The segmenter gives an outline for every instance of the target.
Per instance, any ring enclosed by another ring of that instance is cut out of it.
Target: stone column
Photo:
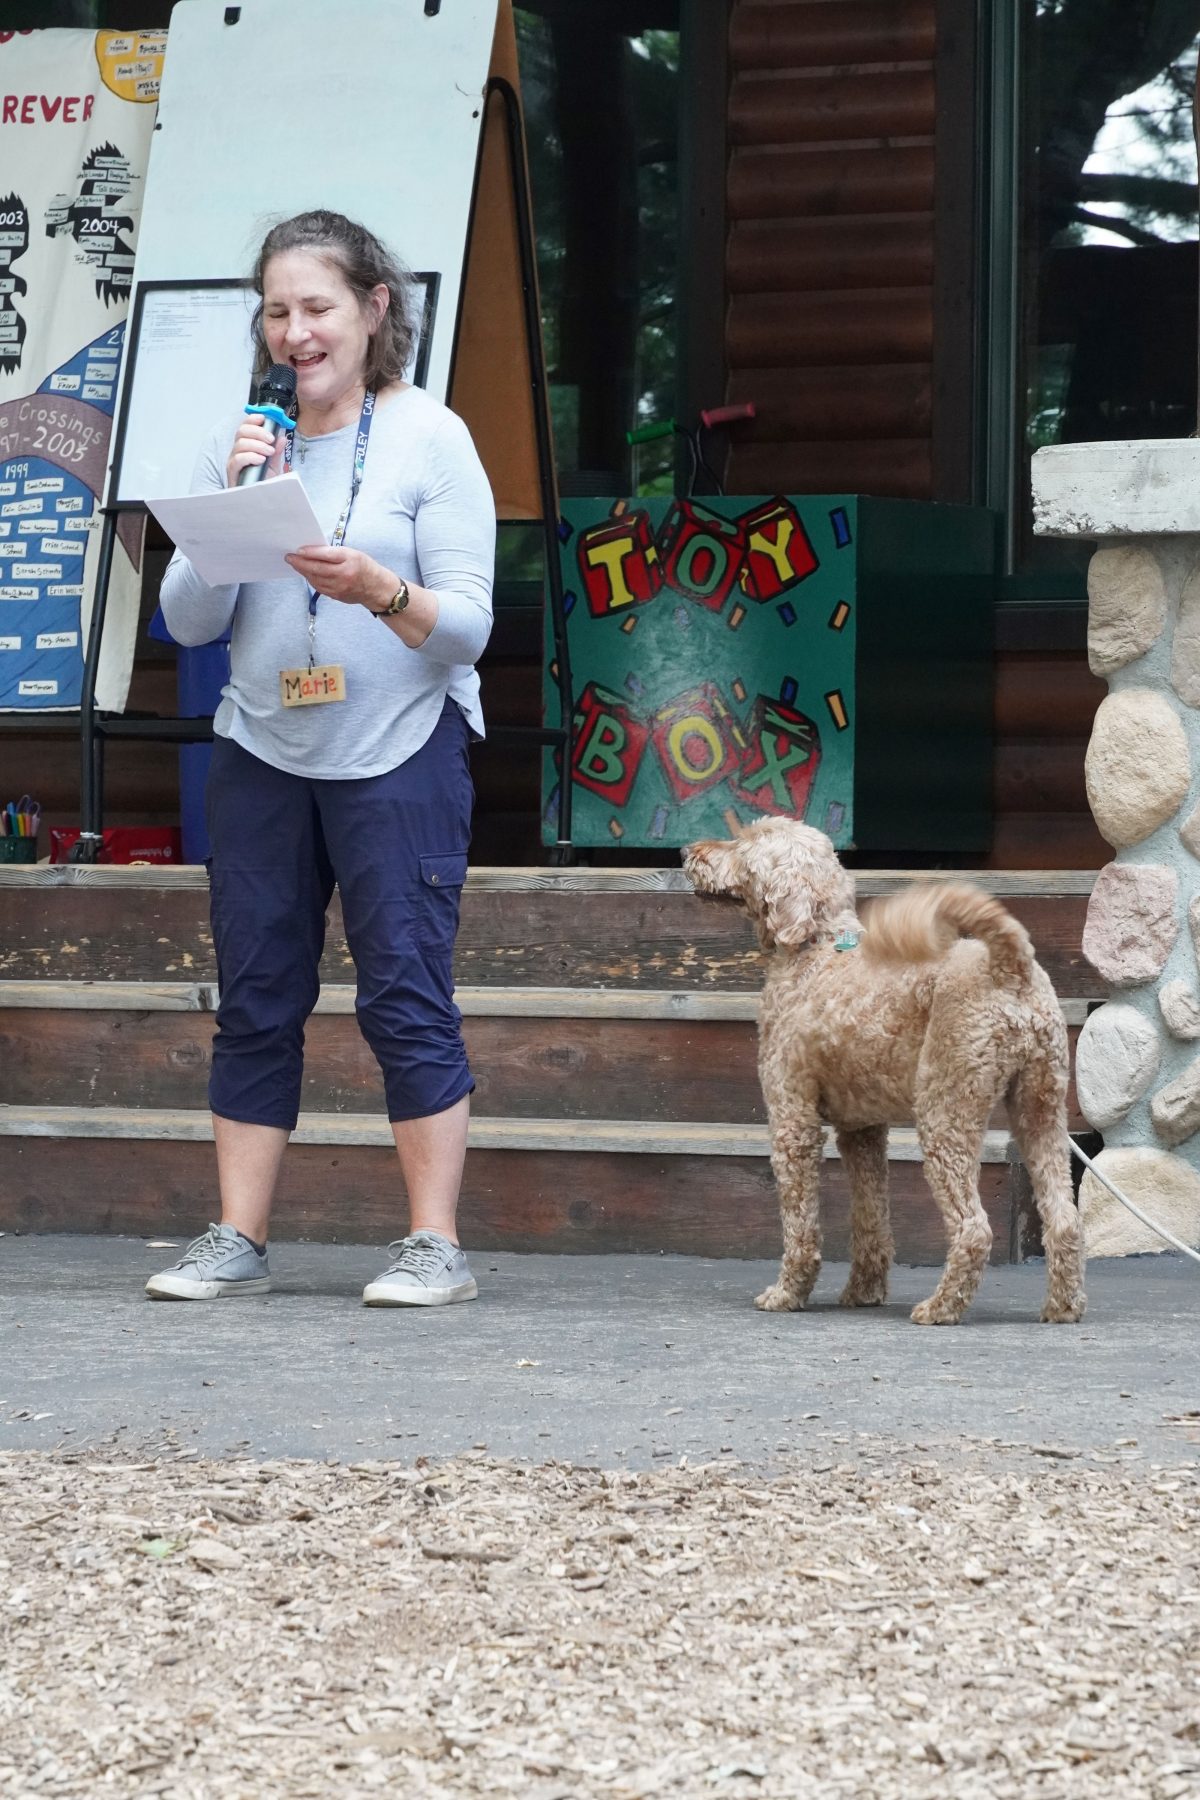
[[[1106,1142],[1096,1162],[1123,1191],[1187,1243],[1200,1238],[1200,451],[1200,439],[1054,445],[1033,457],[1034,525],[1038,534],[1098,540],[1088,571],[1090,668],[1108,681],[1109,692],[1097,711],[1085,764],[1088,799],[1100,832],[1117,854],[1097,878],[1085,925],[1083,953],[1109,987],[1111,997],[1086,1021],[1077,1049],[1076,1082],[1082,1112]],[[1090,1255],[1164,1249],[1163,1242],[1118,1205],[1090,1174],[1085,1173],[1080,1200]]]

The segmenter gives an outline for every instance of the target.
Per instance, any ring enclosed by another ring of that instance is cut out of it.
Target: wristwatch
[[[404,611],[408,606],[410,597],[409,588],[407,582],[401,578],[396,592],[386,606],[378,611],[376,617],[385,618],[394,616]]]

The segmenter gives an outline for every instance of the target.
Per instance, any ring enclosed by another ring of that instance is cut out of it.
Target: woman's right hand
[[[239,475],[245,468],[267,463],[267,477],[278,475],[281,471],[286,439],[282,431],[274,435],[261,414],[249,414],[242,418],[226,466],[227,487],[236,486]]]

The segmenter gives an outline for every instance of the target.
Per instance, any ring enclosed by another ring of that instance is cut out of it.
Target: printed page
[[[149,500],[147,505],[173,542],[210,586],[286,578],[296,573],[284,560],[286,554],[327,541],[298,475],[292,473],[247,486],[170,499]]]

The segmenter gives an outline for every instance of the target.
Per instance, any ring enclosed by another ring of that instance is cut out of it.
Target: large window
[[[1200,26],[1195,0],[1024,0],[1022,61],[1024,71],[1021,280],[1019,320],[1023,430],[1020,444],[1018,562],[1028,568],[1061,566],[1083,554],[1079,549],[1033,539],[1029,514],[1028,457],[1042,445],[1093,440],[1184,436],[1197,427],[1197,169],[1192,117]]]
[[[670,491],[675,449],[670,437],[630,451],[625,434],[641,424],[669,420],[675,409],[679,227],[678,186],[679,0],[630,0],[582,5],[576,0],[535,0],[515,13],[529,148],[544,328],[559,475],[564,492],[613,493]]]

